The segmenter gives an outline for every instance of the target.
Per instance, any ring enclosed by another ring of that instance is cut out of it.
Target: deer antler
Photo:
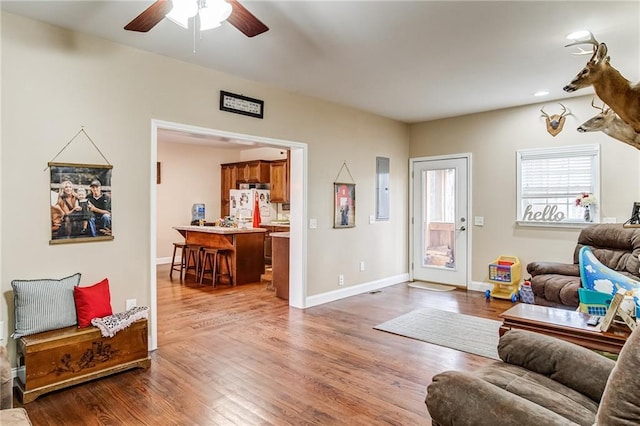
[[[559,105],[561,105],[563,109],[563,111],[560,115],[560,117],[564,117],[565,115],[566,112],[567,114],[567,109],[563,104],[559,103]]]
[[[594,108],[599,110],[604,113],[605,105],[606,105],[604,102],[602,107],[599,107],[595,105],[595,98],[593,98],[591,104]]]
[[[549,115],[545,112],[544,111],[544,105],[540,110],[542,114],[542,116],[543,116],[548,119],[550,119]]]
[[[565,47],[576,46],[574,45],[590,44],[594,46],[594,49],[598,47],[599,43],[595,38],[591,32],[589,32],[589,38],[585,40],[581,39],[580,40],[576,40],[572,43],[565,45]],[[581,51],[584,52],[586,51]]]

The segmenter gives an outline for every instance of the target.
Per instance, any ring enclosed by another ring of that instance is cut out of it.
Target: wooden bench
[[[80,329],[74,326],[22,337],[17,341],[18,371],[17,389],[20,401],[24,404],[31,402],[43,394],[133,368],[149,368],[151,363],[148,353],[148,324],[146,319],[140,319],[125,329],[116,333],[114,337],[102,337],[99,329],[92,326]]]

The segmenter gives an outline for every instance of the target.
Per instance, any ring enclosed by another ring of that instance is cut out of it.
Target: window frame
[[[601,163],[601,151],[599,143],[592,145],[583,145],[524,149],[516,151],[516,224],[520,226],[564,228],[581,228],[593,224],[600,223],[601,201],[600,187]],[[586,222],[578,220],[565,220],[560,222],[548,221],[539,221],[523,220],[522,197],[522,167],[523,157],[529,157],[526,159],[545,158],[564,158],[578,156],[593,156],[593,166],[591,171],[592,179],[592,193],[595,197],[597,201],[596,208],[592,210],[593,222]]]

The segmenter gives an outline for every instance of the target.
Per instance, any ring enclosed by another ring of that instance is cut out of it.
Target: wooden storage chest
[[[140,319],[127,328],[118,332],[112,338],[102,337],[99,329],[92,326],[80,329],[74,326],[22,337],[17,341],[18,371],[17,390],[21,402],[27,404],[43,394],[133,368],[147,368],[151,365],[148,353],[148,324],[146,319]]]

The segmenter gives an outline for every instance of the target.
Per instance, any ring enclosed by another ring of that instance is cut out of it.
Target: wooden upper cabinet
[[[285,203],[289,202],[289,155],[287,159],[272,161],[270,166],[270,194],[271,202],[276,203]]]
[[[236,189],[237,183],[237,170],[235,164],[221,164],[221,217],[229,215],[230,189]]]
[[[257,161],[246,162],[240,163],[236,163],[237,177],[237,183],[270,183],[270,171],[269,166],[270,162],[259,160]]]

